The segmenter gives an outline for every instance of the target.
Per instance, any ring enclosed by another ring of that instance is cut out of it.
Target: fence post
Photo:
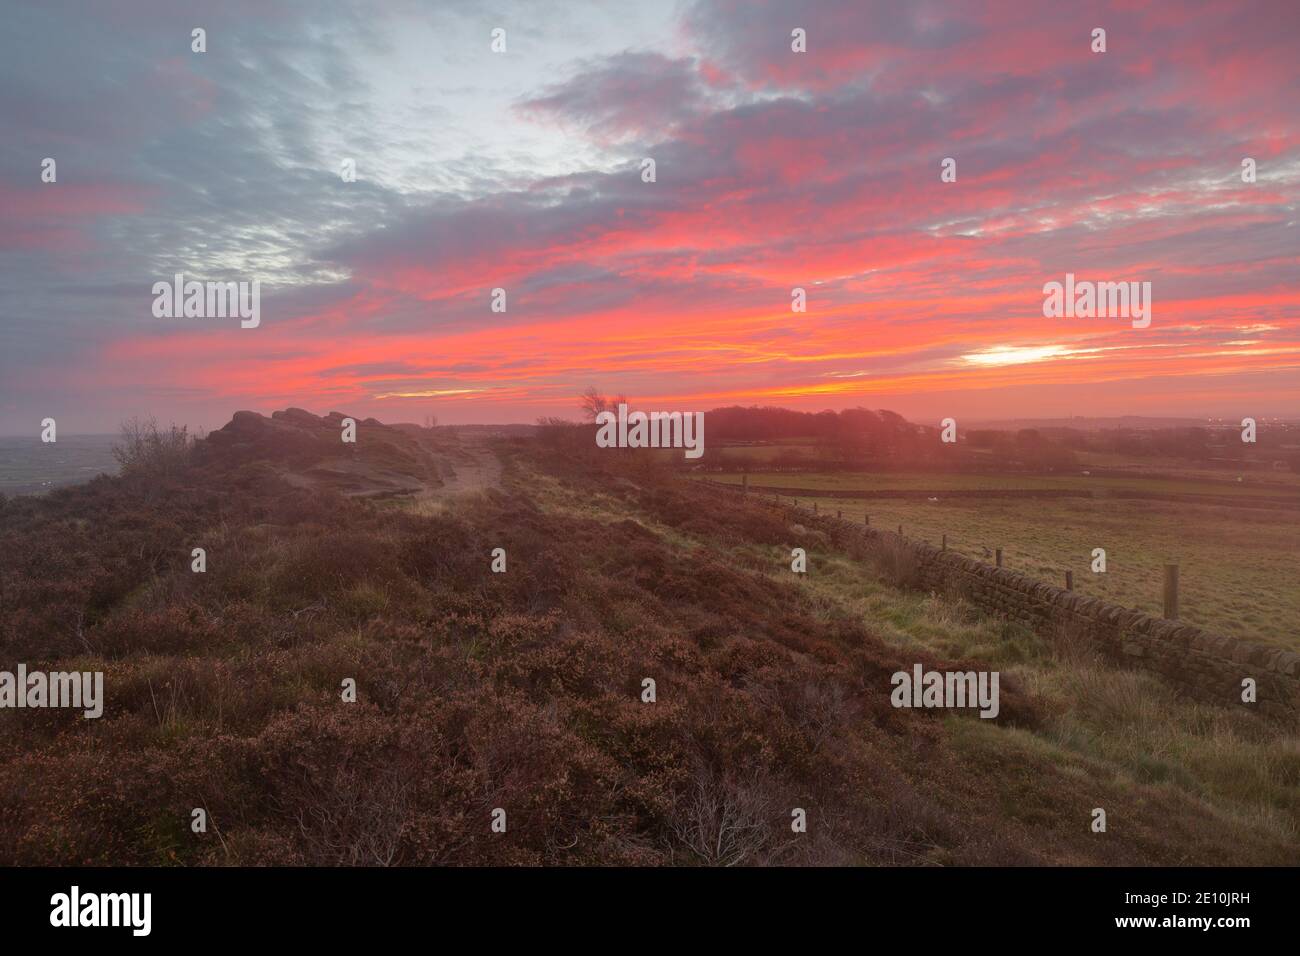
[[[1179,615],[1178,598],[1179,564],[1165,564],[1164,569],[1164,591],[1163,595],[1164,613],[1164,618],[1170,620],[1177,620]]]
[[[870,523],[869,513],[865,513],[864,516],[864,525],[869,527]]]
[[[902,524],[899,524],[898,529],[898,534],[900,537],[903,536],[903,528]]]
[[[742,476],[742,493],[747,495],[748,491],[748,474],[744,473]]]
[[[1003,567],[1003,552],[1001,548],[995,549],[995,562],[997,567]]]
[[[946,551],[947,547],[947,535],[943,533],[942,540],[942,550]]]
[[[813,511],[815,515],[818,511],[818,505],[816,501],[814,501],[813,504]]]
[[[842,519],[842,510],[837,510],[837,519]]]
[[[1073,591],[1073,573],[1070,569],[1065,572],[1065,587],[1067,591]]]

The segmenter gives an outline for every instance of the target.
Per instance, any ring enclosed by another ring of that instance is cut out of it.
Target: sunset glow
[[[14,12],[3,83],[25,93],[4,102],[1,265],[5,288],[0,429],[16,433],[55,413],[70,431],[109,431],[126,415],[149,412],[213,428],[239,408],[331,408],[387,420],[516,421],[575,413],[576,396],[588,384],[672,409],[769,402],[803,408],[886,407],[911,416],[1058,414],[1290,414],[1300,407],[1300,136],[1295,3],[902,5],[892,1],[848,4],[710,3],[638,5],[635,13],[569,4],[544,17],[534,4],[508,5],[501,15],[400,3],[361,18],[345,6],[229,4],[208,18],[209,52],[190,54],[188,14],[159,4],[29,5]],[[180,271],[209,280],[261,280],[263,321],[256,330],[213,319],[159,319],[150,314],[150,284]],[[1155,321],[1142,330],[1121,319],[1044,319],[1043,284],[1066,274],[1152,283]],[[1089,30],[1106,25],[1110,50],[1090,53]],[[790,52],[793,25],[807,29],[809,54]],[[490,29],[509,30],[508,53],[489,51]],[[58,183],[40,182],[40,161],[58,159]],[[508,291],[508,311],[490,311],[492,289]],[[656,182],[641,181],[641,158],[656,159]],[[956,159],[957,181],[940,182],[943,158]],[[357,182],[340,180],[341,159],[356,160]],[[807,312],[791,312],[793,288],[806,289]],[[1241,181],[1244,157],[1257,162],[1257,182]]]

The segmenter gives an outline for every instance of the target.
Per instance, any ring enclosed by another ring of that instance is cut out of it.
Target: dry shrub
[[[889,675],[918,661],[937,671],[985,667],[886,644],[861,624],[860,616],[760,566],[744,567],[729,550],[738,541],[750,553],[789,541],[788,521],[773,509],[578,463],[569,455],[519,447],[512,454],[552,479],[549,496],[570,495],[576,507],[542,512],[523,491],[490,495],[431,517],[293,489],[257,462],[204,462],[191,484],[157,484],[147,500],[136,481],[105,480],[36,500],[11,499],[0,512],[0,641],[9,659],[57,663],[69,669],[105,661],[106,715],[89,726],[71,714],[0,713],[0,863],[399,865],[622,864],[748,865],[1099,860],[1087,829],[997,824],[1012,774],[1016,804],[1072,811],[1077,783],[1058,779],[998,738],[973,762],[959,747],[946,714],[892,708]],[[1204,840],[1151,851],[1118,841],[1106,862],[1271,861],[1267,848],[1207,829]],[[1033,727],[1038,703],[1004,674],[999,721]],[[877,559],[893,582],[916,578],[915,554],[885,538]],[[595,494],[620,502],[630,517],[596,520],[580,507]],[[195,542],[209,542],[207,574],[190,575],[188,552]],[[207,807],[214,831],[197,839],[187,824],[193,807]],[[1141,711],[1125,696],[1106,704],[1117,725]],[[649,529],[664,523],[692,536],[687,548]],[[508,833],[489,832],[490,812],[499,805],[508,812]],[[359,703],[338,699],[343,677],[358,679]],[[508,551],[509,573],[490,573],[490,550]],[[809,811],[809,833],[790,832],[793,807]],[[641,702],[641,678],[656,679],[658,702]],[[978,744],[988,722],[974,718],[962,728]]]
[[[682,798],[672,819],[672,833],[676,848],[689,862],[711,866],[728,866],[762,863],[780,852],[790,828],[779,829],[782,809],[769,782],[754,772],[742,778],[702,770]]]
[[[921,581],[919,556],[914,548],[904,540],[892,535],[886,535],[879,539],[871,551],[871,557],[882,578],[892,586],[902,589],[910,589],[918,587]]]
[[[189,466],[196,438],[189,434],[186,426],[172,425],[166,429],[160,429],[153,418],[142,419],[133,418],[121,425],[119,443],[113,446],[112,453],[124,476],[160,477],[176,474]]]
[[[271,592],[277,597],[293,605],[307,600],[337,597],[363,581],[380,582],[396,580],[400,575],[396,552],[392,545],[377,536],[333,532],[290,539],[283,546],[284,551],[271,578]]]

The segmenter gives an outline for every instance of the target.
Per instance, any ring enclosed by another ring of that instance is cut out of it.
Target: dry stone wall
[[[1268,716],[1291,721],[1300,719],[1300,654],[1216,634],[1179,621],[1167,620],[1050,585],[1010,569],[997,567],[899,535],[829,517],[821,517],[768,499],[760,499],[789,513],[790,520],[823,530],[842,542],[847,536],[860,536],[870,547],[891,540],[914,554],[918,587],[943,592],[957,592],[985,611],[1016,621],[1040,633],[1059,630],[1065,638],[1084,641],[1117,663],[1156,672],[1172,686],[1195,700],[1229,706],[1249,706]],[[1242,702],[1243,680],[1247,677],[1256,681],[1257,702],[1247,705]]]
[[[918,542],[906,542],[916,556],[921,587],[938,590],[956,590],[977,606],[1040,631],[1059,628],[1067,639],[1085,640],[1113,660],[1156,673],[1194,699],[1241,707],[1243,678],[1255,679],[1258,699],[1253,706],[1273,717],[1294,718],[1300,714],[1300,654],[1216,634],[1176,620],[1167,620],[1050,585],[1013,570],[999,568]],[[883,533],[854,528],[856,532],[878,539]]]

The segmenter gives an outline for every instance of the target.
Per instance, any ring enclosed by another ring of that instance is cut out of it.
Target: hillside
[[[0,864],[273,864],[1295,864],[1300,756],[1291,733],[1251,716],[1182,702],[1151,676],[1114,669],[1048,637],[994,621],[953,600],[893,588],[887,566],[811,524],[792,524],[753,502],[711,494],[640,457],[546,443],[360,422],[355,447],[338,441],[340,416],[290,411],[267,417],[243,412],[197,447],[190,468],[170,477],[103,478],[41,498],[0,500],[0,668],[104,670],[104,717],[59,710],[0,710]],[[917,665],[939,670],[1001,669],[1001,709],[996,719],[890,706],[890,675]],[[809,550],[810,574],[790,573],[790,548]],[[1108,832],[1089,831],[1093,808],[1107,809]],[[205,834],[189,828],[195,807],[212,821]],[[807,833],[791,832],[792,809],[806,810]],[[206,549],[206,572],[191,572],[192,548]],[[506,810],[507,832],[491,832],[493,809]],[[506,549],[506,572],[492,573],[493,549]],[[345,680],[356,680],[356,703],[341,699]],[[644,679],[655,680],[656,702],[642,701]]]

